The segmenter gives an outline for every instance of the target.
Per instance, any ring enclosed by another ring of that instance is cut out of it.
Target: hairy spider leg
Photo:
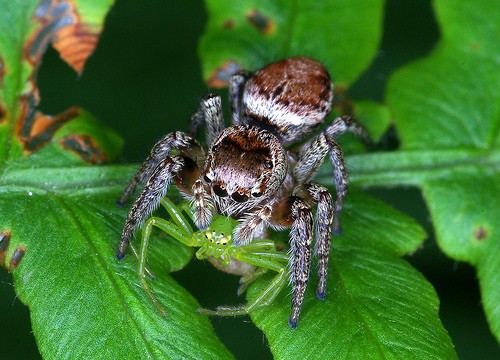
[[[340,230],[339,216],[343,205],[348,186],[348,177],[343,158],[343,152],[341,148],[334,139],[346,132],[351,132],[359,137],[367,144],[372,144],[370,136],[364,127],[349,116],[342,116],[334,119],[333,123],[329,126],[321,133],[300,147],[298,151],[298,160],[293,173],[299,184],[304,184],[311,180],[317,172],[327,154],[328,154],[333,168],[334,182],[336,190],[335,211],[335,215],[333,221],[333,229],[334,233],[339,234]]]
[[[326,285],[328,273],[328,266],[331,244],[331,238],[334,209],[334,204],[332,196],[329,190],[321,184],[312,182],[298,186],[294,191],[294,194],[298,194],[307,201],[311,205],[316,204],[316,212],[314,229],[315,237],[315,243],[314,252],[318,260],[318,273],[319,281],[316,293],[319,300],[324,300],[326,295]]]
[[[250,242],[254,233],[258,232],[260,228],[271,225],[277,228],[287,227],[291,226],[290,237],[289,265],[290,271],[290,282],[293,286],[292,307],[292,314],[289,320],[289,324],[291,328],[296,328],[304,298],[311,265],[311,245],[313,236],[314,220],[311,207],[309,201],[302,199],[303,194],[299,191],[291,196],[282,199],[271,206],[267,205],[263,206],[259,211],[249,214],[235,230],[235,242],[237,246],[247,246]],[[311,198],[310,194],[306,192],[305,197]],[[320,240],[324,245],[327,241]],[[302,189],[300,186],[295,189]]]
[[[200,156],[203,151],[200,144],[192,137],[182,132],[178,131],[166,135],[156,143],[147,159],[145,160],[123,192],[117,203],[120,207],[124,205],[135,190],[138,184],[146,182],[152,175],[155,170],[161,163],[164,159],[168,157],[173,149],[187,152],[194,153]]]
[[[164,197],[173,178],[182,172],[183,168],[192,175],[192,167],[196,168],[200,159],[204,162],[205,154],[200,144],[192,137],[182,132],[176,132],[165,135],[153,148],[149,156],[138,170],[118,201],[118,205],[124,205],[139,183],[148,180],[147,184],[133,205],[124,226],[118,253],[118,258],[123,258],[128,244],[135,229],[140,226],[149,215],[158,205],[162,197]],[[207,141],[212,142],[219,133],[224,130],[224,123],[221,98],[215,95],[209,95],[202,100],[199,111],[192,117],[193,127],[196,131],[198,121],[207,126]],[[191,192],[192,182],[185,188],[181,178],[178,182],[183,191]],[[200,192],[200,181],[193,189],[195,196]],[[171,156],[171,150],[177,150],[180,155]],[[205,213],[203,226],[207,222],[210,216]],[[172,167],[171,163],[177,163],[176,168]],[[204,209],[209,209],[208,204]],[[165,186],[160,189],[161,185]]]
[[[373,146],[374,144],[373,140],[364,125],[355,120],[352,116],[346,115],[335,118],[331,125],[328,126],[324,131],[325,133],[334,138],[336,138],[346,132],[349,132],[360,138],[363,143],[369,147]]]
[[[122,259],[125,255],[126,249],[131,239],[135,229],[140,227],[151,213],[155,210],[167,193],[169,186],[173,179],[181,170],[184,165],[184,158],[180,156],[169,156],[162,160],[153,172],[146,185],[134,203],[125,222],[118,251],[117,258]]]
[[[339,215],[341,211],[348,186],[348,178],[343,159],[343,154],[342,150],[332,137],[323,132],[315,137],[308,143],[299,148],[299,158],[293,172],[296,179],[299,184],[304,184],[310,181],[317,172],[327,154],[329,154],[330,160],[333,168],[334,182],[336,190],[335,210],[335,214],[333,222],[333,229],[335,233],[339,233]]]
[[[293,219],[294,219],[290,233],[290,262],[291,276],[290,281],[293,285],[292,309],[292,313],[289,318],[289,325],[291,329],[296,328],[305,294],[307,283],[309,276],[311,264],[311,246],[314,220],[311,208],[303,199],[296,197],[293,203],[291,211]]]
[[[250,76],[249,72],[243,71],[238,71],[229,78],[229,102],[232,119],[232,123],[235,125],[243,124],[242,117],[242,100],[244,88],[245,85]]]
[[[205,125],[206,129],[206,144],[212,144],[216,137],[223,131],[225,127],[224,120],[224,116],[222,106],[222,101],[219,95],[209,94],[201,101],[199,113],[202,115],[199,119],[196,119],[201,123],[198,125]]]
[[[331,242],[331,228],[335,234],[340,234],[340,225],[339,218],[343,205],[348,186],[348,178],[344,163],[342,150],[334,139],[346,132],[351,132],[359,137],[368,145],[372,143],[369,135],[364,127],[349,116],[336,117],[332,124],[321,133],[300,147],[298,151],[298,160],[294,170],[294,176],[299,184],[305,184],[312,179],[317,172],[327,154],[328,154],[333,168],[334,182],[336,190],[336,197],[333,212],[331,206],[331,196],[326,188],[318,184],[312,183],[306,185],[308,191],[314,202],[318,204],[315,229],[316,237],[315,252],[318,258],[318,268],[319,282],[317,290],[317,297],[322,300],[326,297],[326,286],[328,271],[328,264]],[[335,214],[332,219],[330,213]]]
[[[191,118],[190,129],[190,135],[194,137],[196,136],[200,126],[205,125],[206,129],[206,143],[211,144],[219,133],[223,131],[225,127],[223,113],[222,102],[220,96],[210,94],[203,98],[197,111]]]
[[[198,123],[191,131],[196,130],[201,124],[205,124],[207,131],[206,142],[211,146],[219,134],[224,131],[225,128],[221,98],[216,95],[211,94],[203,99],[200,109],[193,118]],[[194,214],[194,221],[200,229],[205,229],[211,221],[214,209],[214,205],[210,195],[207,191],[202,180],[198,178],[193,183],[191,188],[193,203],[196,210]]]

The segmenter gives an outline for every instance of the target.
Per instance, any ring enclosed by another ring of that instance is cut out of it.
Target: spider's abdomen
[[[243,116],[247,123],[263,127],[276,133],[286,145],[301,139],[310,134],[316,127],[322,123],[330,111],[333,98],[333,87],[328,73],[322,64],[316,61],[305,57],[296,57],[282,60],[271,64],[256,72],[246,83],[243,94]]]

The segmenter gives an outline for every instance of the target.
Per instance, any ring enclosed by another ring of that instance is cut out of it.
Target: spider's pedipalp
[[[214,208],[213,200],[208,192],[207,192],[203,183],[199,178],[193,185],[192,192],[193,192],[192,199],[192,205],[194,209],[194,219],[197,226],[201,229],[206,229],[209,225],[211,221]]]
[[[263,233],[263,232],[267,224],[272,212],[272,208],[269,204],[256,211],[245,216],[240,224],[235,228],[234,233],[234,238],[233,242],[238,246],[245,245],[249,244],[254,238],[263,238],[259,236]]]

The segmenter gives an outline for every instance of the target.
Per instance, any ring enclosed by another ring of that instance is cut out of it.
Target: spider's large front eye
[[[242,192],[236,191],[231,196],[236,202],[240,202],[240,203],[244,202],[248,200],[248,195],[247,195]]]
[[[228,194],[227,191],[225,187],[221,185],[214,184],[212,188],[214,193],[219,196],[221,197],[225,197],[229,195]]]

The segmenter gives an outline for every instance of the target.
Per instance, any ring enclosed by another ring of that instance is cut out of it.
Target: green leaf
[[[435,9],[442,29],[443,36],[439,44],[429,57],[402,70],[394,76],[389,85],[388,100],[395,114],[403,148],[414,150],[429,150],[429,143],[434,151],[448,152],[450,156],[444,156],[430,165],[435,168],[459,154],[461,158],[443,168],[439,175],[422,178],[421,185],[433,218],[439,245],[447,255],[455,259],[469,262],[477,267],[484,307],[491,329],[500,341],[500,309],[498,302],[500,291],[500,234],[499,203],[498,196],[500,173],[500,64],[500,44],[497,39],[500,32],[500,8],[489,1],[479,1],[472,4],[449,0],[436,3]],[[413,88],[412,94],[407,90]]]
[[[325,301],[319,301],[314,294],[317,279],[314,275],[309,283],[299,326],[294,330],[290,330],[287,325],[290,308],[290,298],[284,294],[270,307],[253,313],[251,318],[265,333],[276,359],[290,359],[296,354],[313,359],[334,357],[340,359],[348,358],[395,359],[409,358],[416,359],[455,359],[456,355],[450,339],[440,322],[438,314],[439,301],[433,288],[422,275],[399,257],[417,250],[425,236],[423,229],[413,220],[379,201],[351,191],[342,218],[344,233],[334,239],[330,265],[329,292]],[[249,297],[255,296],[258,291],[258,286],[252,288]]]
[[[85,61],[93,51],[102,28],[102,22],[107,11],[112,4],[111,0],[96,2],[82,1],[54,3],[49,1],[40,2],[35,0],[9,1],[2,4],[2,11],[0,15],[0,138],[5,139],[0,146],[0,162],[4,162],[37,150],[47,143],[58,129],[76,116],[74,108],[53,117],[41,113],[36,110],[39,100],[39,96],[36,81],[36,73],[42,59],[43,54],[50,43],[58,50],[62,58],[77,71],[81,72]]]
[[[337,89],[344,89],[350,84],[368,67],[376,52],[380,41],[383,1],[354,0],[318,1],[309,0],[303,1],[276,0],[272,1],[235,1],[206,0],[209,15],[208,24],[201,40],[199,50],[202,59],[204,79],[212,86],[220,86],[224,84],[228,75],[235,67],[241,66],[247,69],[256,69],[279,59],[294,56],[308,56],[319,60],[326,65],[334,79]]]
[[[216,336],[208,319],[195,311],[199,306],[195,299],[167,274],[183,267],[192,259],[193,251],[177,242],[163,239],[152,249],[148,267],[159,277],[154,282],[155,295],[168,312],[168,318],[161,317],[139,284],[136,259],[131,256],[122,261],[117,261],[116,252],[122,227],[127,211],[114,205],[134,170],[133,166],[89,166],[117,159],[122,146],[121,138],[86,111],[75,107],[55,116],[43,114],[37,110],[39,99],[36,81],[36,72],[46,48],[51,43],[75,70],[80,71],[97,42],[105,14],[111,5],[110,1],[43,2],[22,0],[4,2],[0,15],[0,214],[0,264],[12,272],[17,297],[29,307],[33,330],[40,352],[44,358],[163,358],[189,357],[206,358],[229,358],[233,357]]]
[[[182,267],[192,258],[192,250],[175,241],[158,241],[149,259],[150,267],[158,276],[154,283],[155,294],[168,313],[168,318],[162,318],[138,283],[136,260],[132,255],[119,262],[115,255],[126,210],[117,208],[115,202],[123,187],[123,178],[132,174],[131,167],[112,166],[59,168],[13,169],[5,172],[0,185],[0,208],[15,216],[2,217],[0,228],[11,233],[10,244],[6,258],[10,259],[16,250],[22,248],[26,253],[17,267],[12,268],[17,296],[30,307],[33,330],[42,355],[48,358],[70,357],[87,359],[98,352],[100,358],[127,358],[133,355],[154,358],[176,357],[181,354],[200,358],[231,357],[214,334],[208,318],[195,312],[199,305],[190,294],[168,276],[168,272]],[[203,347],[195,348],[191,345],[202,343]]]
[[[500,248],[498,187],[500,176],[500,65],[498,34],[500,30],[500,7],[486,0],[469,3],[453,0],[435,2],[435,7],[442,34],[442,38],[432,53],[427,57],[403,68],[394,74],[388,85],[387,97],[401,140],[401,149],[395,152],[353,156],[348,159],[349,167],[355,170],[351,175],[352,182],[363,186],[412,185],[421,187],[426,201],[431,212],[439,246],[451,258],[468,262],[476,266],[480,284],[482,300],[488,321],[493,333],[500,341],[500,309],[498,300],[500,295]],[[325,170],[320,178],[328,177]]]

